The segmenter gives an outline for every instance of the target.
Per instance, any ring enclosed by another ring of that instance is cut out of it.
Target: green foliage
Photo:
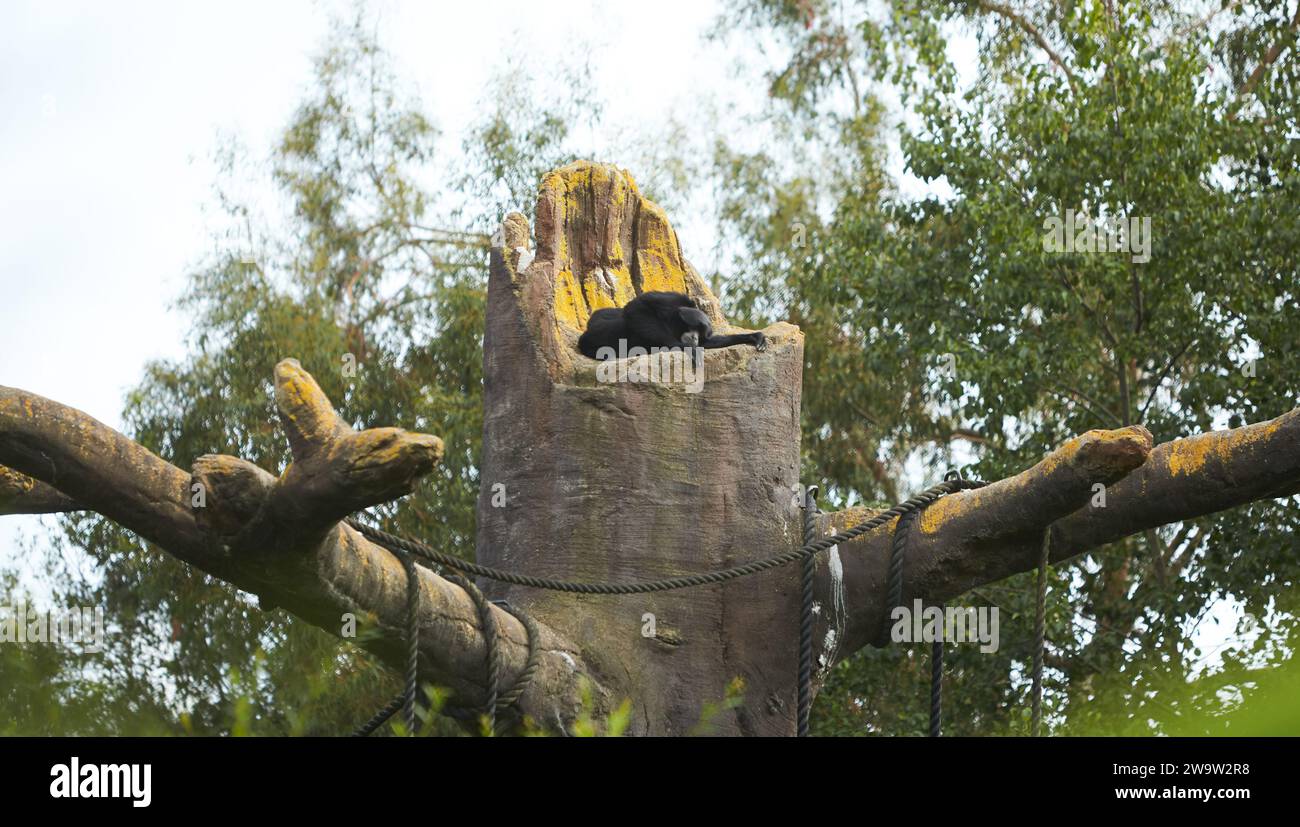
[[[718,156],[734,209],[721,218],[743,252],[726,287],[756,317],[790,317],[808,334],[804,397],[805,477],[826,482],[832,503],[898,498],[900,481],[918,472],[931,481],[950,463],[971,463],[974,475],[994,480],[1026,468],[1068,437],[1089,429],[1145,424],[1158,441],[1274,417],[1297,406],[1297,286],[1296,62],[1283,60],[1244,101],[1238,92],[1263,53],[1290,25],[1281,3],[1243,4],[1201,28],[1192,14],[1138,3],[1033,3],[1014,19],[982,3],[905,2],[879,7],[757,1],[733,3],[733,19],[786,46],[785,63],[773,72],[774,135],[791,119],[827,121],[843,131],[846,166],[806,164],[807,143],[764,147],[760,154]],[[1090,554],[1058,572],[1050,626],[1049,712],[1061,732],[1170,732],[1189,716],[1218,714],[1244,697],[1179,691],[1204,679],[1193,635],[1211,608],[1227,597],[1264,620],[1243,658],[1250,666],[1220,668],[1240,680],[1289,656],[1296,616],[1279,602],[1295,585],[1296,501],[1293,497],[1147,533]],[[949,732],[1024,733],[1030,577],[998,583],[969,602],[1003,607],[1003,648],[993,657],[958,647],[950,655]],[[926,655],[891,650],[860,652],[832,676],[813,718],[821,733],[924,731]],[[1047,220],[1071,210],[1102,216],[1150,217],[1153,227],[1149,263],[1116,253],[1051,252],[1043,245]],[[904,105],[898,139],[905,175],[929,183],[939,195],[910,195],[881,185],[888,133],[869,143],[872,108],[857,101],[867,75]],[[961,82],[951,39],[969,31],[978,37],[979,75]],[[808,226],[809,244],[792,243],[795,222]]]
[[[617,707],[602,718],[596,717],[596,704],[591,684],[584,676],[579,678],[580,701],[579,713],[571,727],[570,734],[576,737],[619,737],[623,735],[631,721],[632,700],[624,698]]]
[[[725,689],[723,698],[717,702],[707,702],[701,710],[700,720],[690,730],[691,735],[707,735],[713,732],[717,718],[720,714],[740,707],[744,701],[745,684],[742,678],[737,676],[728,683]]]

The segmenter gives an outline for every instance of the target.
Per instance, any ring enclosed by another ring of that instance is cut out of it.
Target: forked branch
[[[0,513],[43,513],[86,509],[102,514],[182,560],[334,634],[341,634],[344,613],[375,625],[363,645],[394,667],[402,668],[407,576],[399,560],[338,521],[355,511],[402,496],[441,459],[443,447],[440,439],[391,427],[355,431],[342,422],[313,378],[290,358],[276,366],[276,399],[295,461],[278,477],[238,457],[210,455],[197,458],[190,473],[174,466],[109,427],[72,408],[17,389],[0,387],[0,467],[0,509]],[[485,644],[476,605],[463,589],[420,567],[421,680],[454,690],[459,705],[482,705],[486,690]],[[585,669],[577,652],[543,625],[540,665],[519,707],[547,725],[562,726],[579,705],[578,677]],[[528,632],[514,616],[493,606],[502,661],[501,684],[509,687],[526,664]]]

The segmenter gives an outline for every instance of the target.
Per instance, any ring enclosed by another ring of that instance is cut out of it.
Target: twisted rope
[[[842,532],[768,558],[724,569],[652,581],[593,582],[571,581],[523,575],[473,563],[436,550],[423,543],[388,533],[350,518],[345,519],[346,524],[379,545],[394,551],[404,551],[429,561],[466,574],[521,586],[571,593],[613,595],[641,594],[716,584],[751,575],[809,557],[834,546],[854,539],[900,516],[923,508],[946,494],[982,487],[987,484],[979,481],[954,479],[945,481]]]
[[[356,737],[366,737],[373,733],[400,709],[404,709],[404,718],[409,736],[416,734],[416,697],[418,690],[418,634],[419,582],[415,563],[409,555],[401,555],[400,559],[407,577],[407,594],[406,611],[407,665],[404,690],[396,696],[370,719],[353,733]]]
[[[540,633],[536,623],[527,615],[503,601],[496,602],[502,609],[518,619],[527,631],[529,646],[528,656],[524,668],[510,689],[502,694],[500,689],[501,656],[495,617],[492,612],[493,601],[488,601],[474,583],[457,575],[449,575],[447,579],[464,589],[474,601],[478,609],[485,641],[487,668],[486,697],[483,707],[487,720],[487,730],[494,735],[497,727],[497,718],[500,712],[514,705],[524,693],[538,666],[539,650],[537,643]]]
[[[799,662],[797,698],[797,737],[806,737],[809,733],[812,679],[812,644],[814,620],[813,611],[814,580],[816,560],[814,554],[803,557],[801,576],[801,610],[799,644]],[[810,486],[806,492],[803,507],[803,543],[806,548],[814,542],[816,527],[816,486]]]
[[[374,732],[404,705],[406,694],[403,692],[394,697],[386,706],[381,709],[368,721],[356,730],[353,735],[357,737],[366,737]]]
[[[529,650],[525,667],[509,690],[501,694],[498,700],[498,710],[505,710],[514,707],[527,689],[539,665],[540,651],[538,644],[540,637],[540,629],[530,616],[501,601],[496,604],[520,621],[527,631]]]
[[[885,608],[886,613],[880,636],[882,645],[888,642],[889,614],[893,608],[902,605],[902,568],[906,551],[906,545],[911,525],[915,518],[915,513],[909,513],[901,516],[896,526],[892,537],[891,552],[887,577],[887,598]]]
[[[527,633],[528,653],[524,668],[508,691],[500,693],[501,656],[492,604],[471,581],[454,574],[445,578],[466,590],[478,609],[487,655],[487,698],[484,706],[490,732],[495,733],[498,713],[513,706],[526,690],[539,665],[539,628],[528,615],[503,602],[497,604],[520,621]],[[399,710],[403,709],[408,735],[416,734],[416,698],[418,690],[418,652],[419,582],[415,563],[409,555],[403,553],[400,558],[407,573],[408,583],[406,610],[408,655],[405,689],[354,732],[355,736],[364,737],[373,733]],[[456,718],[458,712],[473,712],[466,707],[449,707],[445,710]]]
[[[1031,735],[1037,737],[1040,733],[1043,681],[1043,666],[1045,647],[1045,608],[1047,588],[1047,579],[1051,540],[1051,530],[1050,526],[1044,530],[1037,570],[1033,662],[1032,666]]]
[[[902,569],[911,528],[921,509],[900,516],[893,534],[887,581],[887,599],[880,640],[881,645],[887,643],[890,614],[894,608],[902,605]],[[939,737],[941,733],[944,642],[941,629],[940,637],[931,643],[930,719],[928,733],[930,737]],[[943,604],[939,604],[940,612],[944,609]],[[961,481],[956,479],[950,482]]]
[[[930,720],[929,737],[940,737],[941,733],[942,713],[942,701],[944,654],[944,641],[941,637],[931,643],[931,680],[930,703]],[[942,602],[939,607],[942,612],[945,608]]]
[[[405,555],[401,558],[407,578],[407,601],[406,605],[407,623],[407,662],[404,717],[408,734],[412,736],[416,735],[416,698],[418,690],[419,620],[419,579],[415,563],[411,557]]]

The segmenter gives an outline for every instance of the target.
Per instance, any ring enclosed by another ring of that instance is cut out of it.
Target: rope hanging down
[[[1035,638],[1032,671],[1031,710],[1031,735],[1037,737],[1040,733],[1043,680],[1043,665],[1045,649],[1045,609],[1051,538],[1051,529],[1050,524],[1044,531],[1038,564],[1037,573],[1035,603]]]
[[[414,735],[415,705],[418,665],[418,579],[413,570],[413,557],[467,574],[516,585],[570,593],[618,595],[640,594],[716,584],[762,572],[799,560],[804,561],[803,595],[799,689],[799,731],[806,736],[811,695],[811,590],[815,554],[856,538],[894,519],[915,513],[946,494],[983,487],[986,483],[957,477],[949,479],[842,532],[815,541],[815,487],[811,491],[804,515],[805,541],[803,547],[736,567],[652,581],[587,582],[531,577],[473,563],[436,550],[426,544],[377,529],[349,517],[344,522],[370,540],[399,556],[408,568],[407,637],[409,656],[405,690],[354,733],[362,737],[373,732],[405,705],[408,731]],[[529,653],[525,668],[509,692],[498,695],[500,659],[490,604],[471,582],[455,574],[446,578],[465,589],[479,608],[487,652],[488,669],[486,714],[493,732],[498,711],[518,701],[536,669],[538,629],[529,617],[504,603],[498,604],[521,621],[528,631]],[[451,708],[446,711],[459,718],[458,709]]]
[[[487,696],[484,708],[489,732],[495,733],[498,712],[514,705],[523,694],[537,669],[539,656],[538,643],[540,632],[532,618],[501,600],[496,604],[517,618],[525,628],[528,638],[528,654],[525,666],[509,691],[500,694],[500,655],[495,619],[491,609],[492,604],[472,582],[455,574],[445,577],[466,591],[478,609],[485,642],[487,666]],[[404,709],[404,721],[409,735],[416,734],[416,704],[418,691],[419,583],[416,565],[411,555],[402,552],[399,556],[407,575],[406,632],[408,656],[404,690],[353,733],[362,738],[373,733],[400,709]],[[448,707],[443,710],[453,717],[464,718],[474,714],[474,710],[463,707]]]
[[[360,738],[370,735],[400,709],[404,709],[404,719],[409,733],[415,733],[415,707],[418,688],[417,678],[418,668],[418,621],[419,587],[416,565],[410,555],[399,555],[407,578],[406,633],[408,657],[404,690],[353,733]]]
[[[807,737],[809,732],[812,686],[812,644],[814,621],[813,604],[816,557],[808,554],[802,561],[801,580],[801,609],[799,643],[799,655],[797,699],[797,737]],[[817,486],[809,486],[806,491],[803,504],[803,541],[805,548],[814,542],[816,528],[816,495],[818,490]]]
[[[1040,734],[1043,679],[1043,665],[1045,649],[1045,611],[1051,535],[1050,525],[1044,531],[1037,568],[1035,596],[1035,619],[1032,670],[1031,707],[1031,734],[1036,737]],[[888,575],[886,608],[879,645],[886,643],[891,609],[902,605],[902,566],[911,525],[922,508],[901,515],[894,531]],[[930,737],[937,737],[941,735],[944,641],[941,633],[931,644]],[[940,602],[937,606],[942,614],[946,608]]]
[[[902,605],[902,568],[911,527],[919,510],[900,517],[893,534],[887,581],[887,597],[880,639],[882,645],[887,642],[892,610]],[[930,720],[928,733],[930,737],[939,737],[941,733],[943,665],[944,642],[941,629],[940,634],[931,644]],[[941,613],[945,610],[941,602],[938,606]]]
[[[799,738],[809,735],[812,687],[813,592],[816,557],[808,555],[803,558],[801,577],[801,606],[798,663],[796,733]],[[889,601],[892,606],[901,602],[901,572],[906,528],[920,511],[937,498],[926,496],[941,489],[952,491],[982,487],[987,483],[963,480],[959,474],[953,474],[941,484],[877,517],[883,517],[894,512],[899,513],[890,560]],[[938,736],[941,713],[942,641],[937,641],[932,650],[931,735]],[[803,504],[804,550],[822,545],[828,541],[815,542],[817,486],[808,486]],[[849,534],[878,518],[874,518],[844,533]],[[835,540],[843,535],[838,534],[828,540]],[[917,500],[924,500],[919,504],[913,504]]]

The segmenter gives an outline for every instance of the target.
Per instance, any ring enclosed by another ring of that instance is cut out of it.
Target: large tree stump
[[[593,309],[622,305],[643,291],[685,291],[710,313],[719,332],[729,332],[716,299],[685,258],[663,211],[640,194],[631,176],[616,167],[582,162],[554,171],[542,182],[537,209],[537,253],[531,257],[524,217],[508,216],[492,258],[485,340],[485,417],[477,548],[480,562],[541,576],[605,581],[648,579],[727,567],[800,545],[798,486],[802,333],[788,323],[768,327],[768,351],[741,346],[705,352],[703,384],[600,381],[596,362],[579,354],[575,343]],[[798,569],[792,566],[717,586],[635,596],[581,596],[484,584],[494,596],[505,596],[580,646],[614,703],[624,696],[634,699],[633,733],[682,735],[700,722],[705,706],[723,700],[729,681],[743,679],[744,706],[715,716],[712,732],[791,735],[796,720],[793,694],[797,643]],[[628,359],[644,368],[656,357],[667,373],[671,354]]]

